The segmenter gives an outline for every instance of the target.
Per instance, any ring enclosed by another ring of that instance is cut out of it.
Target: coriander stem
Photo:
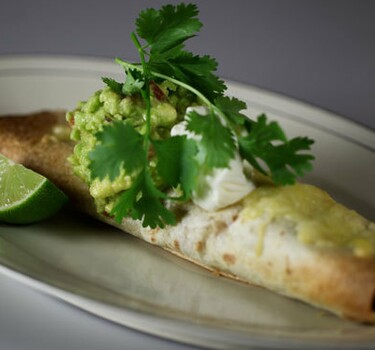
[[[145,148],[148,149],[150,140],[151,128],[151,109],[150,92],[150,88],[149,84],[150,80],[150,74],[149,69],[147,63],[145,59],[144,51],[135,33],[132,31],[131,38],[137,49],[141,60],[145,82],[145,90],[142,91],[142,96],[146,104],[146,121],[145,144]],[[136,68],[130,66],[127,68],[131,68],[135,69]],[[139,70],[139,68],[136,69]]]

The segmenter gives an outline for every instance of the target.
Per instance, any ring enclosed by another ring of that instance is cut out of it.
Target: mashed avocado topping
[[[262,217],[265,221],[266,225],[280,218],[284,218],[294,223],[298,240],[306,244],[326,248],[339,247],[347,250],[359,257],[369,257],[375,254],[375,224],[368,221],[354,211],[350,210],[336,202],[324,191],[310,185],[297,184],[283,187],[265,186],[259,187],[248,195],[244,200],[245,208],[240,216],[245,220]]]

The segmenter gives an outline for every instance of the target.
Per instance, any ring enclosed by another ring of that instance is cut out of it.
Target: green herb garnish
[[[262,115],[255,121],[249,119],[242,113],[246,108],[246,103],[235,98],[224,96],[225,83],[215,75],[217,64],[216,60],[208,56],[197,56],[186,50],[184,42],[197,35],[202,25],[198,18],[198,7],[193,4],[181,4],[176,6],[166,5],[159,10],[149,9],[142,11],[136,21],[136,31],[130,35],[139,53],[141,63],[130,63],[119,59],[115,60],[124,68],[126,75],[125,83],[121,83],[109,78],[103,78],[104,83],[120,95],[140,95],[146,107],[144,132],[140,133],[132,125],[119,121],[106,125],[96,136],[99,143],[90,154],[90,168],[92,178],[113,180],[123,172],[132,176],[133,180],[131,187],[121,193],[111,213],[118,222],[127,216],[142,220],[143,226],[162,227],[167,224],[175,224],[176,220],[173,213],[163,205],[166,199],[179,200],[189,200],[200,175],[208,175],[216,168],[226,168],[238,149],[241,156],[259,171],[271,177],[276,185],[294,184],[296,178],[312,168],[311,163],[314,157],[309,154],[299,152],[309,150],[313,141],[307,138],[296,138],[288,140],[278,123],[267,121],[266,116]],[[195,112],[188,114],[187,129],[200,137],[196,139],[189,139],[185,136],[177,136],[156,140],[152,138],[151,125],[152,83],[163,80],[167,80],[193,93],[209,111],[205,117]],[[149,155],[155,154],[157,161],[156,169],[151,169]],[[162,189],[153,175],[155,171],[164,184]],[[176,189],[173,197],[167,194],[172,188]]]

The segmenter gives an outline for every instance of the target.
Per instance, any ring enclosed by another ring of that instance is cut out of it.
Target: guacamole
[[[92,179],[89,167],[90,162],[89,154],[98,143],[96,135],[106,125],[118,120],[132,125],[139,133],[144,134],[146,128],[145,121],[146,106],[140,94],[125,96],[114,91],[108,86],[94,93],[87,101],[81,102],[75,110],[67,113],[66,118],[72,128],[70,139],[76,142],[73,155],[69,159],[75,174],[81,178],[89,187],[90,193],[94,199],[99,213],[110,213],[119,194],[123,191],[131,187],[133,180],[131,176],[123,171],[115,180],[111,182],[108,177],[102,180]],[[163,139],[169,136],[172,127],[183,120],[187,106],[195,106],[198,102],[196,96],[183,88],[166,81],[159,84],[152,82],[151,95],[151,135],[153,139]],[[150,163],[151,167],[155,161],[151,155]]]

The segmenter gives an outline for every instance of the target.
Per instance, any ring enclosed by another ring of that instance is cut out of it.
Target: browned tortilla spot
[[[223,254],[223,260],[230,265],[231,265],[235,264],[236,260],[235,256],[232,254]]]
[[[201,252],[203,251],[204,247],[204,242],[202,241],[198,241],[196,244],[196,251],[200,253]]]
[[[173,245],[174,243],[174,248],[179,251],[180,251],[180,245],[178,240],[174,240]]]

